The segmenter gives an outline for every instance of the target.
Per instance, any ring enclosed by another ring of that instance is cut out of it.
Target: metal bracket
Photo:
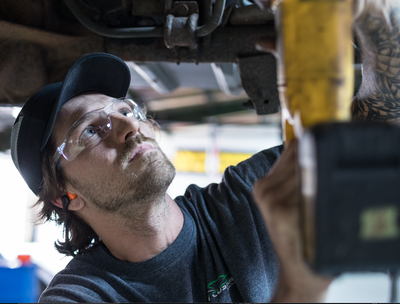
[[[237,60],[239,67],[242,84],[243,87],[250,99],[250,101],[243,105],[246,107],[254,108],[259,115],[264,114],[269,114],[278,112],[280,108],[279,98],[277,89],[276,61],[272,54],[264,54],[262,55],[242,58],[238,58]]]
[[[195,34],[196,29],[199,15],[198,14],[198,5],[196,1],[177,1],[173,3],[173,6],[166,17],[164,28],[164,37],[165,45],[169,48],[173,48],[177,46],[182,47],[188,47],[191,49],[197,49],[197,40]]]

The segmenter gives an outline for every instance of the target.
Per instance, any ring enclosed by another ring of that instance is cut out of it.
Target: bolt
[[[183,4],[179,5],[177,8],[177,12],[180,16],[184,16],[187,15],[187,14],[189,10],[188,6]]]

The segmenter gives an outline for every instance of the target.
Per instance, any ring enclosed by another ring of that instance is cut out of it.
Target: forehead
[[[62,136],[66,133],[71,125],[80,117],[85,114],[92,111],[97,110],[106,106],[111,102],[114,98],[101,94],[95,93],[88,93],[79,95],[71,99],[65,104],[62,107],[57,115],[57,116],[53,130],[52,135],[57,144],[61,139],[62,141]]]

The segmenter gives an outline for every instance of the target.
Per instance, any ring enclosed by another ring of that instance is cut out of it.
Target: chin
[[[171,162],[160,149],[155,149],[143,155],[133,163],[124,170],[122,175],[119,173],[104,180],[92,181],[91,186],[86,188],[89,192],[87,195],[95,202],[94,204],[102,210],[109,213],[116,213],[128,216],[134,214],[135,210],[139,213],[140,210],[148,209],[151,202],[159,202],[165,195],[176,174],[175,168]]]

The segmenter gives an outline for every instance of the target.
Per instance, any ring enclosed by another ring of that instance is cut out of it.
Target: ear
[[[62,195],[68,195],[69,199],[70,198],[70,202],[68,208],[69,211],[77,211],[83,208],[85,204],[85,202],[83,199],[76,195],[72,195],[72,197],[70,193],[66,193]],[[51,202],[58,207],[62,209],[63,209],[63,206],[61,196]],[[71,199],[71,198],[75,196],[75,198],[73,199]]]

